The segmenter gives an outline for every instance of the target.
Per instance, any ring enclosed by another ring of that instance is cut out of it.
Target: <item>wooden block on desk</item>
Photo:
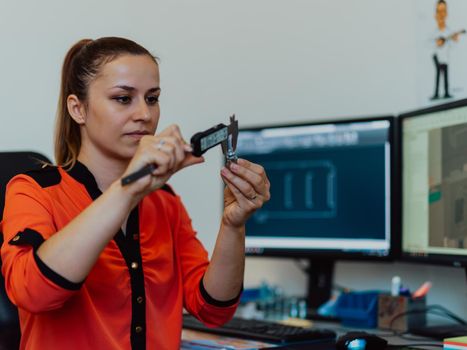
[[[378,296],[378,328],[383,329],[389,329],[402,332],[408,331],[412,328],[426,325],[426,317],[423,311],[426,307],[426,302],[425,298],[421,298],[413,299],[407,296],[394,296],[382,294]]]

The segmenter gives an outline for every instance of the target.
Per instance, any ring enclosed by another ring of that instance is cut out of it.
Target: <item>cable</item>
[[[467,322],[447,309],[440,305],[430,305],[425,308],[417,310],[406,311],[395,315],[390,321],[389,328],[392,329],[395,321],[401,317],[411,314],[430,313],[434,314],[454,320],[458,323],[462,325],[467,325]]]
[[[456,321],[460,324],[465,325],[467,325],[467,321],[458,316],[444,307],[440,305],[435,304],[433,305],[428,306],[429,309],[434,309],[434,310],[438,309],[445,313],[451,318]]]
[[[418,347],[422,346],[426,347],[427,346],[432,347],[436,347],[443,348],[443,344],[439,344],[421,343],[417,343],[413,344],[408,344],[402,345],[401,344],[402,348],[407,347]],[[423,348],[421,349],[425,350],[427,349]]]

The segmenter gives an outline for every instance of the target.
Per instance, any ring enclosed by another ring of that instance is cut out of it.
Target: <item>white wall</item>
[[[107,35],[126,36],[143,44],[161,59],[162,109],[162,127],[174,122],[179,123],[186,136],[220,122],[227,122],[228,115],[236,113],[241,126],[316,119],[340,116],[366,116],[397,113],[416,107],[414,3],[406,0],[357,0],[351,1],[325,0],[292,0],[288,1],[252,0],[225,1],[219,0],[135,1],[109,0],[93,1],[0,1],[0,99],[2,108],[0,134],[0,150],[35,149],[52,157],[52,131],[58,90],[60,66],[66,51],[74,42],[84,37],[94,38]],[[336,282],[353,287],[385,287],[393,274],[399,274],[416,285],[425,278],[434,280],[433,302],[442,303],[467,318],[466,280],[456,269],[402,264],[377,265],[360,263],[337,263]],[[221,162],[219,151],[209,151],[206,164],[177,174],[171,182],[183,197],[202,240],[210,250],[213,246],[221,209],[221,186],[218,175]],[[246,274],[246,286],[254,285],[265,279],[274,283],[283,283],[289,293],[303,293],[305,282],[303,274],[289,261],[249,259]],[[456,292],[449,298],[442,298],[445,285],[456,285]]]

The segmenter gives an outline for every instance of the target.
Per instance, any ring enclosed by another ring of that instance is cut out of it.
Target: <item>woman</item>
[[[214,251],[210,263],[204,249],[196,237],[189,218],[179,198],[166,183],[175,172],[204,161],[190,154],[191,146],[185,143],[178,127],[173,125],[155,135],[160,114],[159,101],[160,90],[158,63],[146,49],[127,39],[109,37],[96,40],[82,40],[71,48],[64,61],[55,138],[56,167],[49,166],[37,171],[17,176],[8,185],[2,230],[6,241],[2,247],[3,271],[9,296],[19,309],[22,334],[21,349],[178,349],[180,344],[182,307],[209,325],[220,325],[229,320],[235,311],[241,291],[244,267],[244,236],[246,219],[269,198],[269,182],[262,167],[242,159],[221,171],[221,176],[226,185],[224,193],[224,210]],[[152,174],[126,186],[121,186],[121,179],[149,164],[157,164]]]

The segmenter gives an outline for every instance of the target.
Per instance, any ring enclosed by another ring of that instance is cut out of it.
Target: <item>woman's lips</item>
[[[125,133],[125,135],[130,137],[137,138],[141,138],[146,135],[149,135],[149,132],[145,131],[135,131],[133,132]]]

